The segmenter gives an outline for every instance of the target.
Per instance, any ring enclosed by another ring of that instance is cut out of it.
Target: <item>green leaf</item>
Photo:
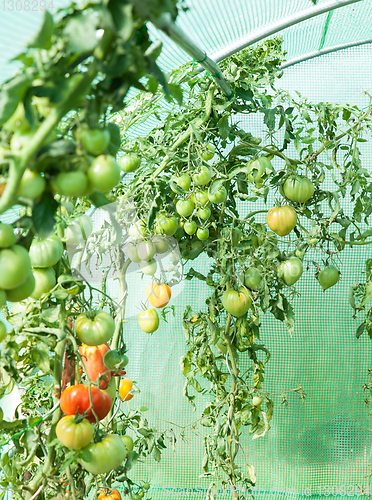
[[[50,362],[49,351],[48,347],[44,344],[40,342],[32,349],[32,350],[31,354],[34,362],[44,373],[46,373],[50,372]]]
[[[120,0],[110,0],[108,4],[108,9],[111,11],[113,20],[118,34],[123,41],[127,42],[132,35],[134,28],[132,13],[133,5],[129,3],[125,3]]]
[[[168,84],[169,91],[172,97],[174,97],[174,98],[180,106],[182,105],[183,101],[183,94],[182,89],[179,85],[175,84]]]
[[[41,315],[44,321],[48,323],[53,324],[58,321],[61,307],[59,304],[57,307],[52,307],[45,309],[42,310]]]
[[[180,358],[180,364],[181,370],[184,376],[188,376],[187,375],[191,370],[192,367],[191,362],[192,356],[192,352],[189,352]]]
[[[54,24],[53,17],[48,10],[44,10],[44,16],[43,23],[41,27],[34,37],[27,44],[27,48],[49,49],[51,46],[51,41],[54,30]]]
[[[221,187],[225,185],[226,181],[225,179],[214,179],[210,185],[208,190],[211,195],[213,195],[217,193]]]
[[[121,145],[121,138],[120,127],[116,124],[112,122],[109,122],[106,126],[110,133],[110,143],[108,147],[108,153],[114,157],[116,157]]]
[[[276,108],[272,109],[269,109],[261,108],[261,110],[264,114],[264,122],[266,126],[267,126],[269,130],[274,130],[275,128],[275,119],[277,111]]]
[[[218,125],[220,137],[223,139],[227,139],[227,138],[229,134],[229,119],[228,115],[225,115],[218,121],[217,125]]]
[[[254,466],[248,464],[247,467],[247,476],[249,480],[250,480],[252,484],[255,484],[257,479],[255,474],[255,470]]]
[[[154,457],[155,461],[160,462],[161,458],[161,454],[160,450],[156,447],[154,447],[153,452],[153,459]]]
[[[133,466],[138,461],[139,455],[136,451],[133,450],[128,454],[126,463],[125,464],[126,469],[129,471]]]
[[[18,75],[2,85],[0,93],[0,127],[13,115],[17,108],[18,104],[25,96],[31,82],[29,75]]]
[[[356,338],[359,339],[363,333],[365,329],[366,325],[366,324],[364,321],[358,328],[356,332]]]
[[[51,193],[47,191],[45,191],[42,196],[41,200],[37,202],[33,209],[32,216],[32,221],[34,225],[36,233],[42,237],[48,236],[53,230],[55,222],[55,213],[58,207],[58,203],[54,199]]]
[[[144,412],[148,411],[148,408],[144,406],[141,406],[139,409],[139,411]]]
[[[98,43],[96,35],[97,27],[96,11],[91,11],[90,16],[86,10],[84,13],[79,13],[67,19],[67,23],[64,29],[64,33],[67,38],[69,47],[72,52],[78,54],[86,52],[92,52]]]

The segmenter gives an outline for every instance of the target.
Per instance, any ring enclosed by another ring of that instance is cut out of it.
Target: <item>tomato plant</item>
[[[287,205],[281,207],[277,207],[271,208],[267,215],[267,224],[274,232],[280,236],[284,236],[290,233],[296,225],[297,221],[297,216],[296,211],[291,207]]]
[[[61,411],[67,415],[74,415],[78,412],[81,416],[87,412],[85,418],[92,423],[96,422],[96,415],[99,421],[101,420],[107,415],[111,408],[111,398],[106,391],[97,388],[93,386],[89,387],[82,384],[77,384],[69,387],[64,390],[61,395],[60,401]],[[90,402],[90,390],[91,394],[92,406]]]
[[[152,333],[156,331],[158,329],[159,325],[159,317],[157,311],[154,309],[146,309],[148,310],[141,311],[138,316],[138,322],[140,327],[144,332],[148,333]]]
[[[70,449],[79,450],[89,444],[93,437],[94,429],[90,422],[86,419],[79,421],[80,417],[77,418],[73,415],[69,415],[62,418],[58,423],[56,427],[56,435],[63,445]]]

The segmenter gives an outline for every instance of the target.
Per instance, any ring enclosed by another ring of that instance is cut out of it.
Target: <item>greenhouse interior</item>
[[[372,353],[372,257],[370,253],[372,200],[372,0],[81,0],[2,0],[0,10],[0,500],[162,500],[166,498],[198,500],[296,500],[370,496],[372,472]]]

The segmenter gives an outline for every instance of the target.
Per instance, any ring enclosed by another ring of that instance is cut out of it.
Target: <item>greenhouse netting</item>
[[[238,464],[256,478],[253,494],[259,500],[370,496],[372,434],[366,387],[369,383],[372,360],[370,340],[366,333],[357,339],[356,333],[362,318],[353,318],[353,310],[349,302],[350,287],[365,280],[365,263],[372,255],[368,245],[354,245],[333,256],[333,261],[342,274],[338,284],[324,292],[315,276],[315,271],[324,264],[324,256],[316,246],[308,249],[303,262],[303,275],[290,299],[296,316],[292,333],[268,312],[260,315],[260,340],[271,353],[271,360],[266,364],[264,389],[274,401],[274,413],[269,432],[254,440],[247,429],[242,432]],[[183,5],[188,7],[177,16],[176,25],[210,58],[221,64],[226,57],[275,37],[283,37],[282,47],[286,54],[275,88],[288,92],[294,99],[307,98],[309,103],[341,103],[367,110],[370,103],[372,60],[372,0],[320,0],[315,5],[309,0],[186,0]],[[185,332],[182,327],[182,313],[187,304],[195,311],[204,308],[211,289],[203,280],[182,280],[172,288],[172,303],[176,315],[168,314],[160,329],[151,336],[141,330],[137,321],[139,302],[151,280],[149,275],[140,280],[138,270],[132,267],[128,275],[128,302],[126,308],[125,341],[131,359],[127,371],[142,391],[126,405],[130,409],[148,408],[145,415],[149,425],[165,432],[167,446],[159,463],[152,460],[137,463],[132,471],[135,479],[151,482],[151,499],[156,500],[187,498],[191,500],[207,497],[210,479],[203,476],[204,438],[209,430],[197,423],[210,395],[197,395],[195,410],[183,393],[185,379],[180,368],[180,359],[186,352]],[[0,81],[7,81],[17,70],[21,63],[13,60],[42,23],[43,13],[37,0],[38,12],[25,11],[26,0],[4,0],[0,5]],[[161,69],[168,73],[191,61],[190,72],[200,64],[150,22],[148,28],[152,41],[162,40],[163,48],[157,61]],[[262,114],[258,115],[235,114],[233,121],[254,137],[268,138]],[[278,193],[270,193],[267,198],[236,202],[242,219],[254,210],[263,212],[274,203]],[[162,120],[153,116],[130,128],[128,138],[144,137]],[[210,256],[201,256],[196,260],[183,262],[183,277],[192,268],[195,273],[207,274],[211,263]],[[371,173],[372,154],[370,130],[359,145],[363,168]],[[15,389],[0,402],[6,419],[11,419],[19,402],[19,392]],[[103,210],[91,210],[93,228],[99,230],[105,217]],[[1,222],[14,222],[19,208],[13,208],[1,216]],[[334,179],[330,170],[326,171],[322,189],[331,191]],[[111,295],[118,298],[119,288],[111,275],[108,286]],[[271,159],[275,172],[283,168],[283,160],[276,156]],[[219,490],[214,498],[232,499],[230,488],[225,492]],[[340,202],[345,214],[353,211],[346,197]],[[241,372],[249,369],[250,363],[240,354]],[[331,153],[325,151],[318,159],[325,164],[330,161]],[[298,155],[293,144],[285,152],[290,158]],[[68,3],[52,0],[54,12]],[[259,213],[255,222],[266,224],[266,214]],[[170,109],[169,103],[162,100],[159,113]],[[224,147],[228,152],[239,143],[237,139]],[[207,76],[201,67],[198,77],[201,81]],[[6,492],[4,499],[22,498]],[[286,251],[287,240],[279,245],[282,252]]]

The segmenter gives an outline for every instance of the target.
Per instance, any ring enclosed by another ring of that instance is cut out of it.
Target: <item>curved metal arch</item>
[[[366,39],[356,42],[354,42],[333,46],[323,49],[305,54],[292,59],[281,65],[281,69],[285,69],[296,64],[324,55],[342,50],[372,43],[372,38],[370,39]]]
[[[292,14],[288,16],[252,32],[243,38],[215,53],[210,56],[210,58],[217,63],[252,44],[256,43],[283,30],[299,23],[317,16],[345,6],[359,2],[364,0],[330,0],[326,2]],[[196,70],[200,72],[204,71],[204,67],[200,66]]]

